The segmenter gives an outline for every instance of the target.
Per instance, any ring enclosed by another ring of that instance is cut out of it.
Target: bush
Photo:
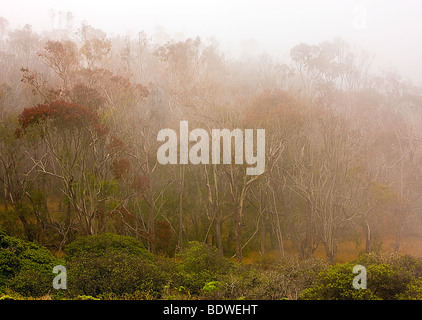
[[[410,273],[402,268],[393,265],[381,264],[373,264],[368,267],[368,288],[370,288],[378,298],[385,300],[393,300],[397,299],[400,294],[404,293],[407,289],[408,284],[413,280]]]
[[[255,266],[250,265],[236,264],[234,268],[228,273],[222,277],[220,279],[217,289],[219,289],[205,295],[206,298],[213,299],[241,299],[245,298],[250,299],[254,299],[256,298],[253,291],[257,288],[259,282],[259,278],[262,274],[262,270]]]
[[[379,255],[365,255],[356,260],[345,264],[333,265],[327,270],[320,273],[315,282],[310,288],[304,290],[300,295],[301,299],[357,300],[369,300],[373,299],[394,300],[404,296],[404,294],[410,290],[410,286],[414,278],[412,272],[406,268],[411,268],[417,265],[417,260],[413,260],[406,257],[387,258]],[[353,267],[358,264],[365,265],[367,272],[367,289],[354,289],[352,285],[354,277]]]
[[[105,233],[77,239],[67,245],[65,249],[66,259],[70,259],[75,256],[80,256],[89,253],[93,253],[99,256],[107,252],[113,251],[130,254],[143,256],[149,260],[153,260],[153,255],[147,251],[141,242],[132,237],[108,233]]]
[[[39,297],[46,295],[50,291],[52,290],[52,278],[49,274],[43,273],[37,270],[21,270],[8,284],[11,289],[26,296]]]
[[[0,287],[3,287],[18,271],[19,270],[21,265],[20,260],[16,254],[12,251],[8,249],[6,249],[2,247],[1,249],[0,247]]]
[[[205,294],[210,294],[217,290],[220,284],[220,282],[218,281],[212,281],[207,283],[206,283],[202,289],[202,292],[207,293]]]
[[[358,290],[354,289],[352,285],[354,277],[357,276],[353,272],[354,263],[347,263],[345,264],[340,264],[332,266],[327,270],[320,273],[312,286],[306,289],[301,293],[300,298],[306,300],[373,300],[378,298],[374,294],[372,289]]]
[[[219,299],[262,299],[266,300],[289,299],[297,299],[300,292],[312,284],[320,271],[324,270],[328,267],[322,260],[314,259],[299,262],[290,262],[278,265],[245,265],[239,264],[227,274],[221,278],[216,289],[206,294],[206,298]]]
[[[0,231],[0,287],[7,287],[23,295],[42,296],[52,289],[52,282],[54,275],[52,272],[54,266],[59,264],[57,259],[53,257],[51,253],[45,248],[34,243],[8,236],[4,233]]]
[[[180,282],[176,284],[187,288],[192,294],[198,294],[205,285],[206,283],[218,280],[218,277],[227,273],[232,267],[230,261],[220,255],[215,248],[206,244],[194,241],[188,243],[188,246],[177,256],[181,259],[177,265],[177,269],[180,273],[179,278]]]
[[[0,295],[0,301],[4,301],[3,300],[5,301],[10,300],[16,300],[13,296],[4,294]]]
[[[144,247],[142,243],[133,238],[129,237],[109,234],[102,234],[79,239],[74,241],[65,248],[66,255],[69,294],[79,296],[97,296],[101,295],[112,294],[120,296],[126,294],[137,294],[139,297],[139,292],[143,293],[144,298],[149,298],[158,297],[165,282],[165,278],[163,274],[159,269],[152,256]]]
[[[422,277],[417,279],[413,280],[407,285],[406,290],[406,291],[398,295],[397,298],[399,300],[422,300]]]
[[[219,255],[216,248],[206,244],[195,241],[191,241],[187,246],[178,256],[181,259],[179,263],[179,268],[182,272],[187,273],[199,273],[206,270],[210,273],[220,273],[224,274],[230,269],[231,263],[225,258]]]
[[[378,264],[386,264],[391,265],[395,267],[401,268],[406,271],[410,273],[412,277],[417,278],[422,277],[422,259],[408,255],[388,254],[387,253],[375,252],[376,253],[365,254],[361,256],[356,260],[355,260],[357,264],[365,265]]]

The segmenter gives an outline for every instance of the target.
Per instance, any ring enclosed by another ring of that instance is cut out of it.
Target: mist
[[[157,1],[72,1],[19,1],[2,1],[0,8],[3,17],[9,21],[12,28],[19,27],[29,24],[37,31],[44,31],[65,26],[65,13],[71,12],[73,16],[72,23],[73,28],[85,21],[111,35],[123,35],[132,34],[144,30],[157,41],[164,37],[179,39],[198,36],[205,39],[211,37],[215,38],[226,52],[235,57],[257,55],[267,53],[279,59],[287,59],[289,49],[296,44],[302,42],[314,44],[339,37],[376,55],[377,68],[397,69],[401,74],[421,83],[422,77],[422,68],[415,68],[422,54],[422,45],[417,40],[422,32],[420,17],[422,13],[422,5],[416,1],[363,1],[343,0],[313,1],[309,0],[291,1],[266,0],[262,1],[221,1],[198,1],[184,0],[175,2],[163,0]]]
[[[73,299],[195,300],[282,299],[422,299],[422,42],[422,6],[414,1],[238,1],[80,1],[15,1],[0,2],[0,298]],[[182,312],[194,314],[196,309],[167,307],[165,313]],[[223,311],[252,312],[250,306],[240,308],[235,305]]]

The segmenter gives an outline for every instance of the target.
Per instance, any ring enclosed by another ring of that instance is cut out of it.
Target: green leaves
[[[7,286],[13,290],[24,295],[41,296],[47,293],[51,288],[51,282],[53,278],[52,270],[54,265],[58,264],[58,260],[45,248],[34,243],[28,242],[12,237],[6,235],[0,232],[0,287]]]
[[[412,273],[410,268],[403,265],[403,258],[391,260],[376,258],[370,255],[365,255],[356,260],[348,263],[334,265],[319,274],[315,282],[301,293],[301,299],[312,300],[371,300],[376,299],[391,300],[401,299],[407,297],[418,297],[420,290],[418,287],[421,283]],[[357,264],[363,264],[367,270],[367,289],[354,289],[352,283],[355,276],[353,272],[353,267]]]
[[[118,296],[135,294],[141,292],[147,295],[156,297],[160,292],[164,283],[164,276],[156,264],[153,256],[144,247],[142,243],[133,238],[129,237],[112,234],[101,234],[78,239],[71,243],[65,248],[67,267],[69,279],[69,293],[72,295],[84,295],[97,296],[103,294],[114,294]]]
[[[142,243],[131,237],[123,236],[109,233],[105,233],[77,239],[65,247],[66,259],[68,260],[76,256],[80,256],[89,253],[97,256],[101,256],[112,251],[142,256],[152,261],[153,257],[152,254],[147,251]]]

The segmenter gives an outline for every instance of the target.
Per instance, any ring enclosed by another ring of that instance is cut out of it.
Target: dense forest
[[[337,262],[348,262],[363,253],[368,257],[383,252],[421,256],[422,128],[422,88],[394,71],[375,68],[373,54],[337,38],[314,44],[300,43],[290,49],[290,60],[281,62],[267,54],[236,59],[225,54],[215,39],[190,38],[156,41],[143,31],[131,36],[109,35],[85,22],[77,28],[63,28],[37,33],[29,25],[16,29],[10,28],[6,19],[0,18],[0,226],[2,241],[24,247],[30,243],[48,249],[54,259],[68,259],[75,267],[86,260],[79,250],[95,244],[80,244],[103,234],[110,243],[124,242],[140,256],[127,254],[126,259],[145,267],[142,272],[151,267],[148,261],[156,257],[177,263],[178,259],[201,250],[209,253],[216,273],[231,269],[231,263],[240,263],[239,269],[256,262],[275,267],[279,261],[307,261],[318,257],[309,268],[316,274]],[[189,129],[265,129],[265,171],[259,175],[246,175],[247,164],[159,164],[156,151],[164,143],[157,140],[157,133],[165,127],[177,131],[182,120],[189,121]],[[210,276],[191,292],[212,291],[218,281]],[[193,277],[194,264],[189,259],[177,266]],[[151,274],[153,285],[169,291],[154,269]],[[296,294],[276,292],[275,297],[298,298]],[[99,292],[80,289],[80,294],[94,295]],[[246,294],[230,295],[226,292],[220,296],[238,298]],[[189,288],[185,279],[178,287]],[[117,262],[121,253],[112,251]],[[264,269],[275,278],[276,271]],[[315,294],[311,289],[304,296]]]

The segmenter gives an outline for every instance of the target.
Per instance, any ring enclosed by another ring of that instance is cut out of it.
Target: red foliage
[[[74,85],[70,93],[73,102],[87,107],[91,110],[97,111],[100,108],[105,104],[105,100],[96,89],[87,86],[81,83]]]
[[[108,133],[107,128],[100,123],[97,115],[84,106],[78,104],[65,102],[66,101],[59,100],[46,104],[39,104],[33,107],[25,108],[19,116],[19,122],[23,130],[30,126],[37,124],[48,119],[53,120],[56,126],[60,127],[75,128],[89,127],[94,129],[97,133],[102,135]]]
[[[104,69],[98,68],[93,69],[80,69],[78,72],[78,81],[85,84],[91,88],[95,88],[98,91],[99,88],[105,88],[108,93],[109,91],[109,96],[114,96],[114,94],[110,94],[110,92],[116,92],[118,96],[123,94],[127,94],[133,97],[145,98],[149,96],[148,88],[140,84],[132,84],[128,78],[118,75],[114,75],[111,71]]]
[[[137,91],[140,96],[144,98],[148,97],[149,93],[148,89],[142,85],[138,84],[132,85],[129,79],[125,77],[119,75],[115,75],[110,77],[110,79],[111,83],[117,85],[115,86],[121,90],[136,92]]]
[[[270,91],[272,90],[267,90],[253,101],[252,105],[249,110],[245,115],[243,122],[243,126],[271,126],[271,124],[289,121],[291,123],[297,123],[299,126],[301,122],[300,105],[298,101],[286,92],[280,90]]]
[[[21,128],[17,128],[14,133],[15,137],[18,139],[20,139],[23,135],[24,133],[22,129]]]
[[[73,42],[68,40],[66,41],[47,41],[43,51],[39,52],[38,55],[46,60],[53,68],[57,72],[63,72],[71,66],[69,65],[77,64],[77,60],[78,52],[76,44]]]
[[[136,191],[141,192],[141,193],[146,191],[149,187],[150,189],[150,180],[148,176],[144,176],[137,174],[136,174],[133,180],[132,184],[132,188]]]
[[[106,146],[107,150],[115,152],[125,149],[125,145],[124,143],[119,137],[112,135],[110,139],[110,141]]]
[[[139,92],[141,97],[145,98],[148,97],[149,93],[150,93],[148,89],[144,86],[140,84],[136,84],[135,87]]]
[[[106,69],[100,68],[91,69],[87,68],[82,68],[78,70],[79,82],[87,83],[91,86],[92,86],[98,83],[103,83],[105,79],[109,79],[113,76],[112,72]]]
[[[127,175],[129,172],[131,168],[131,166],[130,161],[124,158],[122,159],[116,160],[112,163],[111,168],[113,174],[115,178],[120,179]]]

